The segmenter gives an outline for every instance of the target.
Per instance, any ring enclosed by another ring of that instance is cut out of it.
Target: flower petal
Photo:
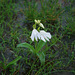
[[[43,28],[44,28],[44,25],[41,23],[38,25]]]
[[[33,42],[34,40],[34,35],[32,30],[32,33],[30,37],[32,40]]]
[[[48,33],[45,35],[50,39],[51,39],[51,35],[52,34]]]
[[[44,36],[43,38],[42,34],[40,39],[44,41],[45,42],[46,42]]]
[[[40,40],[40,33],[35,29],[34,28],[30,37],[33,42],[35,38],[36,41],[38,41],[38,37]]]
[[[43,31],[45,30],[41,30],[40,33],[43,38],[48,41],[49,41],[50,38],[51,40],[51,34],[48,32]]]
[[[45,30],[41,30],[40,33],[44,34],[44,35],[50,39],[51,39],[51,34],[48,32],[43,31]]]
[[[35,18],[35,23],[37,23],[37,20]]]
[[[39,24],[41,20],[36,20],[38,21],[38,25]]]

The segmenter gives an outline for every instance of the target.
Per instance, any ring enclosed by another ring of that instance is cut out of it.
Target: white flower
[[[51,40],[51,34],[48,32],[43,31],[45,30],[41,30],[40,33],[40,39],[44,41],[45,43],[47,39],[48,42],[50,38]]]
[[[38,37],[40,40],[40,33],[35,29],[34,28],[30,37],[32,40],[33,42],[35,38],[36,41],[38,41]]]
[[[44,28],[44,26],[40,21],[42,20],[35,20],[35,22],[37,25],[38,23],[40,27]]]
[[[37,24],[41,24],[40,23],[41,20],[35,20],[36,25]]]
[[[38,25],[43,28],[44,28],[44,25],[41,23]]]
[[[43,40],[45,43],[47,39],[48,42],[50,38],[51,40],[51,34],[48,32],[44,32],[46,31],[42,30],[39,32],[35,29],[34,28],[30,37],[32,40],[33,42],[35,38],[36,41],[38,41],[38,39]]]

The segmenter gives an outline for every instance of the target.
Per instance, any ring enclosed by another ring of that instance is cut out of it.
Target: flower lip
[[[35,29],[34,28],[30,37],[32,40],[33,42],[34,40],[34,38],[37,42],[39,38],[40,40],[40,33]]]
[[[48,32],[43,31],[45,30],[41,30],[40,33],[41,34],[40,39],[44,41],[45,43],[47,39],[48,42],[50,38],[51,40],[51,34]]]

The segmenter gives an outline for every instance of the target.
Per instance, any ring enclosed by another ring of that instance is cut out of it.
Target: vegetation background
[[[75,75],[75,53],[74,55],[75,49],[75,0],[0,0],[0,75],[61,75]],[[41,66],[40,63],[39,59],[27,49],[25,48],[16,48],[17,44],[25,42],[29,43],[33,45],[34,45],[34,42],[31,41],[30,36],[33,28],[32,27],[33,24],[35,19],[39,20],[43,23],[45,27],[45,31],[51,32],[52,38],[42,50],[46,55],[46,60],[45,65]]]

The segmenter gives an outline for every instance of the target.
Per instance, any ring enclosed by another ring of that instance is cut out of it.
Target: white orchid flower
[[[44,28],[44,26],[40,21],[42,20],[35,20],[35,22],[37,25],[38,23],[40,27]]]
[[[40,33],[40,39],[44,41],[45,43],[47,39],[48,42],[50,38],[51,40],[51,34],[48,32],[43,31],[45,30],[41,30]]]
[[[37,42],[39,38],[40,40],[40,33],[35,29],[34,28],[30,37],[32,40],[33,42],[34,40],[34,38]]]
[[[40,24],[40,21],[42,20],[37,20],[38,24]]]
[[[43,28],[44,28],[44,25],[41,23],[38,25]]]
[[[33,20],[35,21],[36,24],[37,22],[37,20]]]
[[[37,24],[41,24],[40,23],[41,20],[35,20],[36,25]]]

